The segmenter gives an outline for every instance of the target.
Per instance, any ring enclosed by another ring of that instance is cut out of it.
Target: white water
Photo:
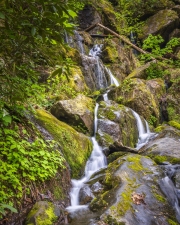
[[[82,43],[83,39],[77,31],[74,31],[75,37],[76,35],[77,45],[78,49],[81,54],[84,54],[85,53],[84,48]]]
[[[119,86],[119,82],[117,80],[114,76],[109,68],[105,67],[106,70],[110,77],[111,86],[112,85],[114,85],[118,87]]]
[[[139,149],[147,143],[149,139],[152,135],[152,133],[150,131],[149,126],[146,120],[144,120],[145,122],[146,127],[144,127],[144,125],[140,117],[136,112],[132,110],[133,114],[136,119],[137,123],[138,131],[139,134],[138,141],[136,148],[137,149]]]
[[[90,139],[92,139],[93,146],[93,150],[89,159],[86,164],[85,169],[85,175],[79,180],[72,179],[72,188],[70,193],[71,201],[71,206],[66,209],[71,210],[75,210],[79,208],[87,207],[86,205],[82,206],[79,205],[79,193],[80,189],[84,186],[86,181],[88,181],[92,174],[99,170],[99,169],[104,168],[108,165],[107,164],[106,158],[102,151],[102,149],[97,142],[95,138],[95,135],[97,131],[97,126],[98,120],[97,118],[98,104],[96,104],[94,115],[94,136]]]

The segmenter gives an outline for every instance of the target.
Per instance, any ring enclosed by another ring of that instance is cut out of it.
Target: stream
[[[102,147],[98,143],[96,139],[96,135],[98,123],[98,119],[97,117],[99,104],[97,102],[94,113],[94,134],[91,138],[93,145],[93,150],[91,155],[89,159],[86,164],[85,169],[84,176],[79,180],[72,179],[72,186],[70,194],[71,202],[71,206],[67,207],[68,215],[71,221],[70,223],[73,225],[95,225],[98,214],[94,213],[89,210],[88,205],[84,205],[80,204],[79,196],[82,189],[86,187],[86,182],[90,179],[93,174],[99,170],[107,167],[107,163],[106,158],[102,151]],[[102,89],[108,88],[108,84],[107,80],[109,79],[111,85],[119,86],[119,83],[110,70],[110,69],[105,67],[99,57],[101,53],[102,45],[95,45],[90,51],[88,56],[83,55],[84,51],[80,41],[78,41],[78,45],[83,58],[94,63],[94,70],[96,81],[96,88],[99,89],[104,88]],[[136,118],[139,135],[138,142],[136,148],[137,150],[147,143],[152,134],[146,121],[142,121],[141,117],[134,111],[132,110],[134,117]],[[107,102],[108,100],[108,89],[103,95],[104,101]],[[107,79],[107,74],[109,77]]]

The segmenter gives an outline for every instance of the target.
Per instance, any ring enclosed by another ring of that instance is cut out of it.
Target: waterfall
[[[97,117],[98,107],[99,106],[96,102],[96,105],[94,115],[94,136],[90,139],[92,139],[93,146],[93,150],[90,157],[87,162],[85,168],[85,173],[83,177],[79,180],[72,179],[72,188],[70,193],[71,201],[71,206],[66,209],[71,210],[76,210],[74,209],[80,208],[87,207],[87,205],[79,205],[79,193],[81,188],[85,186],[85,182],[88,181],[92,174],[99,170],[99,169],[104,168],[108,165],[107,164],[106,158],[102,151],[102,148],[101,148],[96,140],[95,136],[97,131],[97,125],[98,121]]]
[[[110,78],[111,85],[115,85],[117,88],[119,86],[119,82],[117,80],[113,75],[110,69],[106,67],[105,68]]]
[[[83,41],[83,39],[77,31],[74,31],[75,36],[77,41],[77,45],[78,49],[81,54],[85,54],[85,53],[82,41]]]
[[[152,134],[150,131],[149,126],[146,120],[144,120],[146,127],[144,127],[144,125],[140,117],[136,112],[132,110],[134,117],[136,118],[138,131],[139,134],[138,141],[136,148],[137,149],[139,149],[148,142],[149,139]]]

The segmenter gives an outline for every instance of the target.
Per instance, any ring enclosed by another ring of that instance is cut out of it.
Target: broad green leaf
[[[17,209],[16,209],[13,207],[9,205],[5,204],[0,204],[0,208],[4,208],[5,209],[6,208],[10,210],[15,213],[18,213]]]

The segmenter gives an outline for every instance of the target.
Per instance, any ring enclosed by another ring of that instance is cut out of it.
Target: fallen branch
[[[118,34],[110,29],[106,27],[99,23],[97,23],[96,26],[102,27],[104,29],[108,31],[114,35],[115,36],[122,40],[126,43],[131,46],[138,51],[144,54],[145,54],[149,53],[147,52],[133,44],[127,39],[123,36]]]

